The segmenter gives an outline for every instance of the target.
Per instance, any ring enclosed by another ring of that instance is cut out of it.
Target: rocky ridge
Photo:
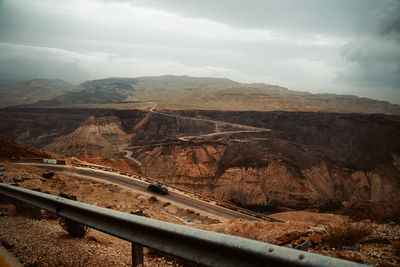
[[[3,111],[2,121],[9,122],[3,118],[12,117],[13,127],[3,128],[11,138],[15,138],[25,144],[34,144],[39,148],[72,156],[87,157],[120,157],[132,158],[140,165],[143,172],[149,176],[193,191],[265,211],[282,207],[299,209],[312,208],[328,209],[344,207],[342,202],[357,203],[372,201],[376,207],[385,202],[399,203],[399,189],[400,121],[399,116],[331,113],[295,112],[160,111],[148,111],[97,109],[80,110],[70,109],[32,109],[30,114],[28,109],[22,110],[9,109]],[[391,211],[381,216],[388,218],[400,212],[393,203]],[[68,118],[67,123],[50,123],[60,118]],[[38,120],[45,132],[36,128]],[[27,120],[27,113],[33,119]]]
[[[139,108],[144,103],[156,103],[163,109],[183,109],[190,110],[195,109],[216,110],[271,111],[281,110],[288,111],[332,112],[351,113],[362,113],[371,114],[378,113],[394,115],[400,113],[400,106],[397,104],[349,95],[319,94],[290,90],[278,86],[258,83],[245,84],[221,78],[179,76],[166,75],[155,77],[121,78],[111,78],[87,81],[77,86],[70,85],[60,80],[49,81],[33,80],[18,84],[16,89],[14,84],[0,89],[0,95],[8,98],[2,105],[0,101],[0,106],[23,105],[38,107],[84,107],[88,106],[95,107],[120,107],[126,109]],[[16,97],[12,97],[16,91],[21,91]]]

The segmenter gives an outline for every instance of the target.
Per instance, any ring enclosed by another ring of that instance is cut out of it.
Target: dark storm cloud
[[[19,78],[38,76],[46,78],[55,77],[73,81],[114,76],[140,76],[172,74],[181,75],[225,77],[244,82],[263,82],[313,92],[343,93],[392,100],[397,91],[392,90],[383,97],[377,93],[375,87],[385,90],[396,88],[398,68],[398,37],[399,21],[398,2],[387,0],[338,0],[332,1],[310,0],[295,1],[287,0],[252,0],[244,1],[218,0],[57,0],[0,0],[0,77]]]
[[[8,78],[12,77],[14,79],[24,80],[37,78],[52,79],[56,79],[61,78],[71,82],[78,83],[87,77],[83,71],[78,67],[78,62],[61,62],[58,60],[45,59],[37,60],[24,57],[14,57],[12,58],[0,59],[0,78]]]
[[[356,38],[344,46],[341,50],[341,54],[348,62],[353,63],[346,71],[339,74],[338,79],[347,83],[370,88],[378,88],[375,90],[385,90],[384,88],[392,89],[392,91],[397,91],[398,96],[400,93],[400,1],[390,1],[380,9],[377,15],[377,19],[373,34],[369,36]],[[397,96],[397,102],[400,98]]]
[[[398,1],[393,1],[387,4],[383,10],[379,17],[377,31],[382,35],[389,35],[393,33],[399,37],[398,35],[400,32],[400,1],[396,0]]]
[[[4,44],[0,44],[0,78],[10,78],[23,80],[37,78],[45,78],[52,79],[61,78],[73,82],[78,82],[87,77],[89,75],[79,67],[79,60],[76,55],[61,50],[45,48],[35,48],[18,45]]]

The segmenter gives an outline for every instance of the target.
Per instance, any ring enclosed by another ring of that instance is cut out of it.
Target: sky
[[[248,0],[244,1],[220,0],[48,0],[0,0],[0,78],[21,79],[44,78],[52,79],[59,78],[76,84],[89,79],[168,75],[183,75],[227,78],[244,83],[265,83],[285,87],[289,89],[319,93],[347,94],[378,99],[400,104],[400,0]]]

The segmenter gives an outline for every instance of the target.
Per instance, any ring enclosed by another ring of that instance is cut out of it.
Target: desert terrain
[[[400,166],[400,106],[386,102],[350,96],[305,93],[265,84],[242,84],[226,79],[179,76],[159,76],[161,77],[116,78],[88,81],[76,86],[56,80],[44,80],[13,84],[0,89],[6,95],[12,89],[16,96],[3,102],[0,111],[0,133],[3,137],[0,157],[6,169],[4,182],[56,195],[64,194],[76,197],[78,201],[126,212],[142,209],[147,217],[291,247],[303,240],[308,240],[309,251],[378,266],[395,266],[399,264]],[[71,265],[71,252],[81,250],[73,261],[83,265],[130,265],[129,244],[93,230],[83,239],[69,238],[51,215],[43,214],[44,218],[40,223],[23,215],[14,202],[1,206],[8,215],[0,218],[2,243],[24,264],[50,265],[56,261],[63,265]],[[230,203],[286,221],[286,223],[237,219],[229,221],[183,207],[118,185],[65,173],[57,173],[50,179],[42,177],[44,170],[16,163],[20,158],[63,158],[68,162],[86,162],[134,172],[191,191]],[[182,261],[149,250],[146,264],[151,266],[164,265],[185,265]],[[35,234],[22,229],[27,225],[52,234],[52,241],[34,238]],[[20,100],[17,91],[22,95],[34,87],[44,87],[33,97]],[[346,242],[338,243],[334,232],[345,235]],[[57,248],[61,241],[67,248]],[[49,89],[55,90],[49,98]],[[52,253],[46,254],[51,246]]]
[[[45,170],[14,163],[9,160],[3,160],[6,173],[3,182],[50,194],[75,197],[78,201],[125,212],[135,211],[139,209],[144,210],[144,216],[157,219],[207,230],[238,236],[289,247],[308,241],[308,251],[334,257],[380,266],[395,266],[399,263],[400,227],[394,222],[384,223],[368,220],[354,220],[347,216],[329,213],[319,213],[311,211],[288,211],[269,215],[285,221],[286,223],[266,221],[250,221],[241,219],[229,220],[221,220],[162,200],[149,194],[138,193],[132,189],[82,177],[57,172],[52,178],[43,178]],[[33,265],[46,266],[55,264],[66,266],[76,265],[97,266],[131,266],[130,243],[91,229],[84,238],[73,238],[61,227],[58,218],[48,212],[42,212],[40,220],[32,216],[32,210],[29,206],[7,201],[2,197],[1,211],[4,216],[0,217],[0,242],[23,264],[29,266]],[[145,248],[145,266],[186,266],[186,262]]]

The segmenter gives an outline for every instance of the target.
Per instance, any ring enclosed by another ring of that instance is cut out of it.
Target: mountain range
[[[251,110],[266,111],[309,111],[320,112],[400,114],[400,105],[387,102],[347,95],[325,94],[314,94],[306,92],[294,91],[282,87],[265,84],[243,84],[227,79],[203,77],[175,76],[168,75],[164,76],[129,78],[111,78],[87,81],[77,85],[73,85],[61,80],[43,80],[39,79],[21,82],[0,82],[0,97],[0,107],[20,105],[27,105],[35,107],[82,107],[82,106],[131,109],[144,108],[138,104],[149,103],[143,106],[147,109],[156,103],[161,109],[177,109],[222,110],[238,110],[247,111]]]

